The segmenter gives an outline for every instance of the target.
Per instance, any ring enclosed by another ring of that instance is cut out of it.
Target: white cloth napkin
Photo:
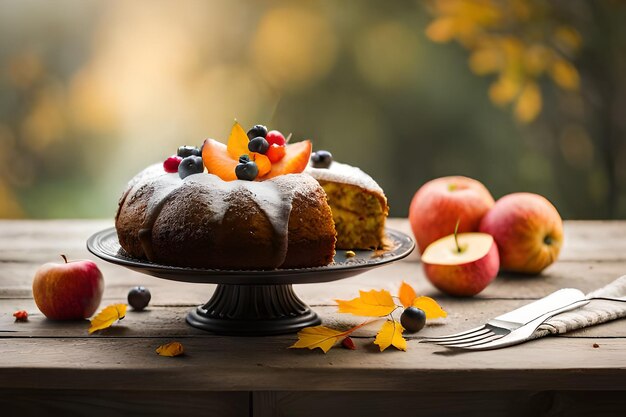
[[[622,299],[623,301],[593,300],[583,307],[557,315],[540,325],[533,335],[533,339],[551,334],[560,334],[624,317],[626,317],[626,275],[617,279],[611,283],[601,288],[587,294],[587,298],[602,297]]]

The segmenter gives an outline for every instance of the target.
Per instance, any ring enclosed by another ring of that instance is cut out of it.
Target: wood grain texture
[[[249,338],[219,336],[195,329],[184,323],[188,310],[209,300],[214,284],[187,284],[150,277],[93,258],[84,246],[89,235],[113,224],[109,221],[0,221],[0,414],[39,415],[46,407],[67,415],[103,409],[102,415],[146,409],[151,415],[169,415],[183,409],[207,415],[258,415],[302,416],[322,414],[324,404],[334,404],[338,415],[416,414],[415,402],[423,404],[418,415],[469,415],[481,406],[481,415],[610,415],[625,404],[626,379],[626,321],[617,321],[556,337],[549,337],[506,349],[455,354],[432,345],[422,344],[417,339],[464,330],[565,286],[591,291],[626,273],[626,222],[565,222],[566,240],[560,259],[537,278],[504,274],[476,298],[464,299],[448,297],[435,290],[425,278],[416,252],[403,261],[334,283],[295,285],[295,292],[321,315],[325,324],[340,327],[361,323],[361,318],[338,314],[333,299],[351,299],[362,289],[386,289],[395,294],[404,279],[421,294],[434,296],[450,314],[448,318],[429,323],[425,329],[409,338],[407,353],[390,349],[382,354],[371,344],[376,327],[366,327],[355,335],[358,351],[335,348],[325,355],[318,351],[287,349],[295,340],[295,335]],[[88,337],[88,322],[53,322],[42,317],[32,300],[31,283],[35,271],[43,262],[58,262],[60,252],[72,258],[95,259],[105,275],[106,288],[102,305],[125,301],[130,286],[145,285],[152,291],[152,301],[147,312],[129,311],[126,318],[111,328]],[[168,359],[155,354],[156,346],[176,339],[184,344],[186,355]],[[19,308],[31,312],[29,323],[15,323],[11,314]],[[388,227],[411,233],[407,219],[390,219]]]

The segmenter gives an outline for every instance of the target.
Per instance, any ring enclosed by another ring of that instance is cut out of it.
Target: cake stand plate
[[[185,282],[219,284],[209,301],[193,310],[187,316],[187,322],[194,327],[220,334],[247,336],[254,336],[293,333],[305,327],[317,325],[321,322],[317,314],[293,292],[292,284],[328,282],[350,277],[401,259],[409,255],[416,245],[409,236],[401,232],[389,229],[385,230],[389,249],[379,251],[355,250],[355,256],[347,257],[345,250],[338,250],[332,264],[320,267],[289,269],[261,270],[223,270],[181,267],[158,264],[129,257],[119,244],[115,228],[109,228],[93,234],[87,241],[88,250],[101,259],[146,274],[165,279]]]

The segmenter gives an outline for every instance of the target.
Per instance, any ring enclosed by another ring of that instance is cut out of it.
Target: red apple
[[[421,258],[425,273],[430,282],[441,291],[454,296],[472,296],[477,294],[485,288],[496,278],[499,268],[499,259],[497,245],[491,235],[482,233],[464,233],[456,235],[449,235],[434,242],[426,248]]]
[[[478,181],[470,178],[459,176],[450,176],[432,180],[423,185],[416,193],[413,198],[409,210],[409,219],[420,253],[423,253],[427,246],[438,239],[448,235],[455,229],[455,224],[460,220],[458,232],[477,232],[482,218],[494,204],[494,199],[484,185]]]
[[[563,240],[562,220],[556,208],[544,197],[533,193],[513,193],[500,198],[483,219],[480,226],[480,231],[491,234],[497,243],[500,254],[501,268],[508,271],[532,274],[538,274],[557,259]]]
[[[43,264],[36,272],[33,282],[33,295],[38,308],[48,318],[58,320],[68,320],[88,318],[94,314],[100,304],[104,288],[104,280],[101,272],[94,262],[87,260],[83,260],[68,262],[65,256],[61,255],[66,262],[62,264],[52,263]]]

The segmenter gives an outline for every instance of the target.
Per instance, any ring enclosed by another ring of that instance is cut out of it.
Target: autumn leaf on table
[[[407,347],[407,342],[402,335],[404,328],[397,320],[387,320],[383,325],[377,334],[374,343],[379,346],[381,352],[390,346],[393,346],[400,350],[406,351]]]
[[[412,306],[423,310],[427,319],[443,318],[447,317],[447,314],[435,300],[426,296],[420,296],[418,297],[415,291],[410,285],[403,281],[399,290],[399,298],[404,308]]]
[[[124,318],[126,313],[127,305],[125,304],[116,304],[108,306],[99,312],[92,320],[89,328],[87,333],[91,334],[96,331],[105,329],[111,326],[115,322]]]
[[[313,349],[318,348],[322,349],[325,354],[338,342],[341,337],[345,335],[345,332],[338,331],[324,326],[318,325],[320,326],[309,327],[305,328],[298,332],[298,340],[289,348],[304,348]]]
[[[184,353],[184,348],[182,344],[178,342],[174,341],[160,346],[156,349],[156,353],[161,356],[173,357],[181,355]]]
[[[386,316],[392,313],[398,307],[395,303],[390,293],[385,290],[372,290],[367,292],[364,291],[360,291],[360,296],[351,300],[335,300],[338,304],[340,313],[347,313],[359,316],[380,317]]]

